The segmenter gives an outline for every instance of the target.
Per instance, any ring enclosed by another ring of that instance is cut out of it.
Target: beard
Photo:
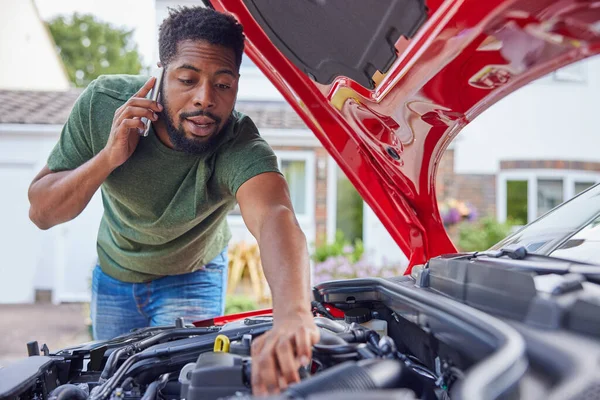
[[[210,112],[201,110],[187,113],[183,113],[179,115],[179,123],[177,126],[171,117],[172,113],[168,104],[168,100],[164,95],[162,103],[164,110],[161,114],[164,120],[167,132],[170,140],[175,150],[195,155],[203,154],[214,150],[217,146],[220,134],[227,124],[207,138],[203,138],[187,137],[183,124],[187,118],[198,116],[205,116],[214,120],[216,126],[220,126],[222,119]]]

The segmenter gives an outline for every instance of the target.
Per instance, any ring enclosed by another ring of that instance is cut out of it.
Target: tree
[[[107,23],[97,20],[93,15],[75,13],[72,17],[59,16],[49,21],[48,26],[55,42],[59,53],[67,70],[70,80],[78,86],[82,87],[86,86],[99,75],[119,73],[128,74],[138,74],[142,67],[136,43],[132,39],[133,31],[114,27]]]

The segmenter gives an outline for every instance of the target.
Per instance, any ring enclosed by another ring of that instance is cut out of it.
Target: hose
[[[57,400],[87,400],[88,394],[84,390],[77,386],[72,384],[66,384],[58,387],[52,392],[49,398]]]
[[[341,337],[325,329],[321,328],[320,331],[320,338],[319,343],[313,345],[313,349],[319,353],[328,354],[342,354],[351,353],[356,351],[356,346],[349,343]]]
[[[142,360],[153,358],[169,358],[175,354],[187,352],[198,352],[209,351],[213,343],[202,341],[197,343],[175,344],[173,346],[156,349],[150,349],[144,352],[137,353],[126,359],[114,374],[107,381],[93,389],[88,400],[103,400],[109,397],[111,393],[125,376],[130,367]],[[176,336],[186,336],[182,334],[184,333],[189,336],[205,333],[217,333],[219,328],[180,328],[159,334],[155,336],[141,341],[136,344],[136,349],[140,349],[149,347],[159,341]],[[231,330],[226,333],[230,339],[240,339],[242,335],[247,333],[248,328],[244,327]],[[257,335],[265,332],[270,329],[270,326],[261,326],[259,325],[252,328],[252,332]]]
[[[216,332],[216,328],[210,328],[202,327],[200,328],[180,328],[162,332],[151,337],[142,339],[132,344],[119,348],[111,353],[101,374],[101,380],[104,381],[108,379],[113,375],[119,360],[122,356],[131,352],[139,352],[162,341],[170,339],[199,335]]]
[[[303,381],[290,387],[284,394],[290,398],[295,399],[305,398],[320,393],[338,390],[349,391],[351,392],[401,387],[402,382],[408,379],[407,371],[400,361],[392,360],[370,359],[357,362],[348,362],[340,364],[312,377],[308,380]]]
[[[142,400],[156,400],[159,391],[163,389],[169,380],[172,374],[168,373],[160,376],[160,378],[149,385],[148,386],[146,391],[141,399]]]
[[[327,329],[335,333],[340,333],[348,331],[348,327],[343,325],[340,323],[330,319],[322,317],[315,317],[313,320],[316,325],[321,328]]]

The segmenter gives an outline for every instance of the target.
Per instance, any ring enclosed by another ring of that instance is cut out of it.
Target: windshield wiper
[[[475,259],[481,257],[497,258],[508,257],[515,260],[542,260],[547,262],[552,261],[556,263],[566,263],[562,267],[554,265],[554,266],[539,264],[535,265],[531,269],[540,273],[552,273],[567,274],[572,273],[584,275],[586,279],[595,283],[600,283],[600,265],[574,260],[565,259],[552,256],[533,253],[529,252],[524,246],[518,245],[509,245],[498,250],[480,252],[476,252],[465,256],[470,259]]]

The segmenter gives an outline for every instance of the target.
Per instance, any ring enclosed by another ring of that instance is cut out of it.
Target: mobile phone
[[[158,102],[160,98],[160,89],[164,74],[164,69],[160,66],[157,72],[155,84],[147,96],[147,98],[152,100]],[[140,118],[145,125],[144,131],[140,131],[140,135],[144,137],[148,136],[152,121],[144,117]]]

